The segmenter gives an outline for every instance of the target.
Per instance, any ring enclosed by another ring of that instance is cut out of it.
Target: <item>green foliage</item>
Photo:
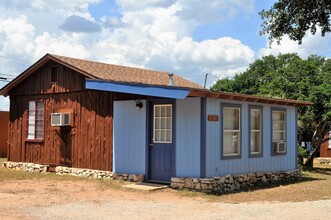
[[[275,39],[278,44],[284,35],[288,35],[291,40],[298,41],[300,45],[302,43],[302,39],[308,30],[313,34],[315,34],[317,30],[317,26],[321,28],[321,35],[325,36],[326,33],[331,31],[330,24],[331,4],[331,0],[278,0],[274,4],[270,10],[263,10],[259,13],[262,19],[264,20],[261,26],[262,28],[260,35],[269,34],[270,45]]]
[[[323,57],[313,55],[304,60],[295,54],[284,54],[276,57],[272,55],[264,57],[252,63],[246,71],[241,74],[237,74],[233,79],[222,79],[215,83],[211,88],[213,90],[249,94],[269,97],[300,100],[313,102],[314,106],[300,107],[298,110],[299,128],[300,140],[311,141],[314,133],[321,121],[331,121],[331,60]]]
[[[303,157],[306,155],[306,150],[302,147],[299,145],[298,146],[298,156]]]

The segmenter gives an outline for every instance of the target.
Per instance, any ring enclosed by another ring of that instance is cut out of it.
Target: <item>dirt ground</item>
[[[328,219],[331,215],[331,169],[322,169],[323,173],[312,171],[306,172],[304,181],[299,183],[284,185],[280,185],[270,188],[218,196],[186,191],[177,191],[170,189],[152,192],[135,191],[122,188],[123,182],[94,180],[74,177],[64,177],[53,174],[34,174],[0,169],[0,219],[230,219]],[[324,189],[321,184],[327,185]]]

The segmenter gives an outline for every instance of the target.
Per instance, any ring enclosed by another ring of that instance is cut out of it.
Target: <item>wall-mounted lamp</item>
[[[137,100],[136,101],[136,110],[139,111],[143,108],[143,103],[141,101]]]

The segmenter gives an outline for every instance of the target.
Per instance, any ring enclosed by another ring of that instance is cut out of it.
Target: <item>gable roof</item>
[[[49,61],[52,60],[76,71],[88,78],[109,81],[128,83],[144,84],[149,85],[164,86],[169,87],[169,76],[170,72],[166,72],[150,70],[138,68],[115,65],[92,61],[74,58],[51,54],[47,54],[39,60],[26,70],[18,76],[12,81],[0,90],[0,95],[6,96],[10,90],[25,79],[43,65]],[[176,75],[173,75],[173,79],[174,85],[170,87],[192,88],[201,89],[204,87]]]
[[[133,89],[140,85],[145,85],[151,87],[160,86],[166,89],[186,89],[188,96],[195,97],[202,97],[252,102],[282,105],[297,106],[301,106],[312,105],[312,103],[303,101],[270,98],[251,95],[212,91],[208,90],[197,84],[176,75],[173,75],[174,86],[169,86],[169,72],[149,70],[138,68],[115,65],[92,61],[85,60],[74,58],[51,54],[47,54],[22,73],[0,90],[0,95],[7,96],[9,91],[33,73],[39,68],[51,60],[63,65],[76,71],[88,78],[92,80],[120,83],[125,83],[131,85]]]

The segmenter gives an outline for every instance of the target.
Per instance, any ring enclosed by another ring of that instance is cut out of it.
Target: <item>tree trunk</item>
[[[319,146],[315,148],[310,152],[304,165],[305,166],[313,168],[313,165],[314,159],[318,152],[319,152],[320,146]]]
[[[328,136],[326,139],[326,134],[328,134],[330,130],[330,122],[328,121],[321,121],[318,125],[313,135],[312,142],[312,149],[308,156],[304,166],[313,167],[313,163],[315,156],[319,153],[321,145],[326,141],[330,140],[330,138]]]

